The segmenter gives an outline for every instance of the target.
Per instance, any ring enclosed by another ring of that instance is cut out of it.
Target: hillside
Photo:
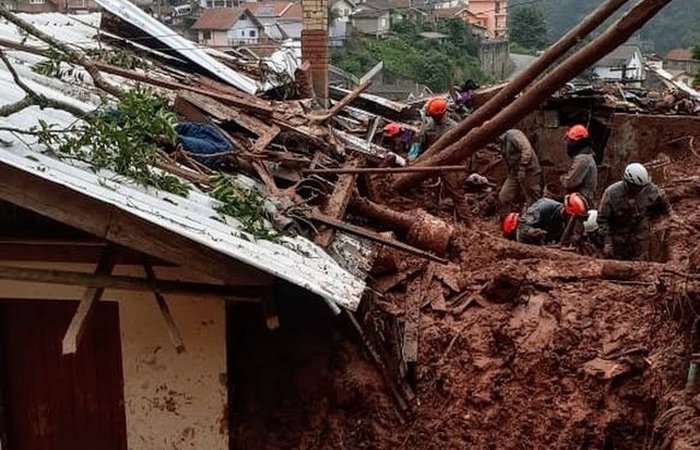
[[[639,37],[654,44],[654,50],[658,53],[663,54],[673,48],[694,46],[700,43],[700,0],[675,0],[656,17],[642,29]],[[543,11],[546,17],[550,39],[555,40],[577,23],[587,14],[600,4],[603,0],[592,0],[583,2],[579,0],[542,0]]]

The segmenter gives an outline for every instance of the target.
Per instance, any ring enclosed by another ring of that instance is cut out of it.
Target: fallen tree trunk
[[[465,161],[476,151],[513,126],[526,115],[534,110],[567,82],[622,44],[636,31],[668,4],[672,0],[642,0],[604,33],[572,56],[530,88],[492,119],[478,128],[472,129],[458,141],[419,162],[416,166],[433,166],[458,163]],[[430,175],[423,173],[409,173],[395,179],[392,185],[393,189],[399,191],[416,184]]]

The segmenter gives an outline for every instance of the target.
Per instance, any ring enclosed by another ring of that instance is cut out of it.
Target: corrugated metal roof
[[[126,0],[96,0],[97,3],[108,11],[154,37],[189,61],[205,69],[220,79],[245,92],[255,94],[260,87],[256,81],[231,69],[213,58],[195,44],[181,36],[168,27],[146,13],[135,5]]]
[[[94,173],[90,167],[77,163],[58,160],[43,154],[33,139],[0,131],[0,138],[13,142],[9,148],[0,148],[0,162],[96,199],[179,234],[222,254],[226,255],[319,295],[331,304],[356,309],[364,289],[364,282],[344,269],[324,251],[306,239],[299,237],[285,237],[281,243],[254,239],[243,232],[235,219],[226,217],[224,223],[216,219],[222,217],[214,210],[218,202],[200,191],[193,191],[185,198],[154,189],[137,186],[126,181],[115,181],[114,175],[109,173]],[[0,118],[0,126],[28,129],[42,120],[61,126],[68,126],[76,119],[65,112],[32,107],[5,118]],[[0,70],[0,104],[4,105],[21,99],[24,94],[6,70]],[[86,110],[94,109],[94,105],[77,101],[57,91],[27,79],[27,84],[39,94],[73,103]],[[249,178],[243,182],[253,183]]]

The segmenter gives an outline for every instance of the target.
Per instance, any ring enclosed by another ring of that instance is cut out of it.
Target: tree
[[[693,59],[698,60],[700,60],[700,44],[696,46],[695,46],[692,51],[692,55]]]
[[[512,41],[526,48],[533,49],[543,49],[547,44],[547,28],[545,19],[541,10],[534,6],[521,7],[515,8],[509,19],[510,28],[509,32],[511,41]]]

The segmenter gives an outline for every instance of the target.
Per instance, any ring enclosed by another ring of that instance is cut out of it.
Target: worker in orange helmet
[[[384,127],[381,144],[389,150],[400,155],[405,156],[408,151],[408,148],[413,138],[413,132],[409,129],[403,128],[400,123],[393,122],[388,124]]]
[[[516,213],[509,213],[502,222],[502,230],[505,237],[529,244],[540,245],[551,243],[557,243],[561,240],[568,218],[572,216],[583,218],[587,216],[588,205],[584,197],[576,192],[566,196],[563,203],[545,197],[538,200],[529,207],[522,216]]]
[[[566,135],[566,144],[567,154],[572,160],[569,170],[560,180],[565,193],[577,192],[583,195],[589,203],[594,200],[597,187],[597,168],[592,147],[592,143],[588,129],[584,125],[577,124],[568,129]]]
[[[428,117],[428,121],[423,126],[420,133],[418,141],[421,151],[425,151],[444,135],[457,126],[457,123],[449,117],[448,106],[447,100],[443,97],[433,97],[425,104],[425,111]],[[466,170],[463,172],[452,172],[441,174],[440,178],[442,187],[444,191],[452,200],[456,214],[464,221],[468,222],[470,214],[470,209],[465,197],[463,186],[468,174]],[[409,159],[411,159],[411,153],[409,153]]]

